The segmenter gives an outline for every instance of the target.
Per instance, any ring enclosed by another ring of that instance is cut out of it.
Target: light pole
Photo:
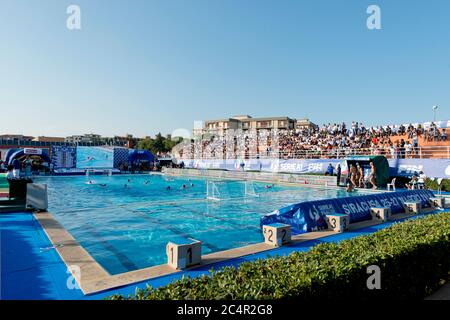
[[[433,123],[434,122],[436,122],[436,111],[438,108],[437,104],[436,106],[435,104],[432,108],[434,116],[433,120],[434,119]]]

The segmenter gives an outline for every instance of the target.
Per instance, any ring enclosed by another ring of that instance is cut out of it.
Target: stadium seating
[[[446,138],[450,133],[450,129],[439,129],[435,126],[431,125],[425,129],[420,125],[377,127],[366,127],[353,123],[351,128],[343,124],[325,125],[315,128],[291,130],[238,130],[222,136],[205,135],[199,140],[193,140],[177,145],[173,150],[175,157],[182,158],[198,159],[275,158],[291,159],[296,158],[338,158],[349,155],[383,155],[389,158],[448,158],[450,151],[450,141]],[[415,147],[413,141],[417,142]]]

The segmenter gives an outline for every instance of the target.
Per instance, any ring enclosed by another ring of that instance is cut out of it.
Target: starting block
[[[166,246],[166,252],[168,260],[168,265],[173,268],[178,269],[183,269],[189,267],[193,265],[200,264],[201,260],[201,242],[193,239],[189,239],[185,241],[168,242]]]
[[[350,215],[344,214],[331,214],[333,215],[328,215],[326,216],[328,227],[328,228],[333,230],[334,231],[339,233],[343,232],[348,229],[348,228],[350,224]]]
[[[440,208],[444,208],[445,206],[445,199],[442,197],[434,197],[429,199],[431,205],[436,208],[436,207]]]
[[[384,222],[388,221],[391,216],[391,209],[388,207],[372,207],[374,208],[370,208],[371,216],[372,214],[372,219],[376,220],[380,220],[383,222]]]
[[[278,223],[273,223],[275,224],[263,225],[263,232],[265,243],[274,246],[279,247],[291,241],[291,226],[286,224]]]
[[[405,212],[408,213],[420,213],[421,211],[421,202],[405,202],[404,204]]]

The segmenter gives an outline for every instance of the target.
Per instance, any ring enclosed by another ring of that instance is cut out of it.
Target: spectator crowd
[[[222,136],[213,135],[204,137],[200,140],[192,140],[188,142],[183,142],[174,149],[176,157],[200,159],[273,158],[282,158],[286,159],[299,158],[336,158],[348,155],[383,155],[389,158],[414,158],[419,156],[419,138],[422,137],[426,141],[447,141],[447,133],[445,129],[439,129],[433,122],[425,129],[422,124],[414,125],[386,126],[366,127],[362,122],[353,122],[349,127],[345,123],[337,124],[325,124],[321,126],[291,130],[236,130]]]

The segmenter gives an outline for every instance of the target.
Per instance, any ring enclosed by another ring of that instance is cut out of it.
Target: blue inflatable
[[[25,150],[23,149],[15,149],[14,153],[8,154],[7,164],[12,164],[14,160],[15,159],[21,157],[25,155]],[[50,163],[51,161],[50,157],[48,155],[44,150],[42,153],[43,154],[36,155],[42,158],[45,162]],[[29,155],[32,156],[34,155]]]
[[[270,214],[263,216],[260,221],[260,226],[275,223],[282,223],[291,225],[294,233],[301,233],[327,229],[326,215],[339,213],[344,214],[349,214],[351,223],[359,222],[371,219],[370,207],[390,207],[393,214],[404,213],[403,203],[410,201],[420,201],[423,208],[430,208],[429,198],[434,196],[433,192],[426,190],[412,190],[410,191],[392,192],[361,196],[339,198],[311,201],[295,204],[280,209]]]

